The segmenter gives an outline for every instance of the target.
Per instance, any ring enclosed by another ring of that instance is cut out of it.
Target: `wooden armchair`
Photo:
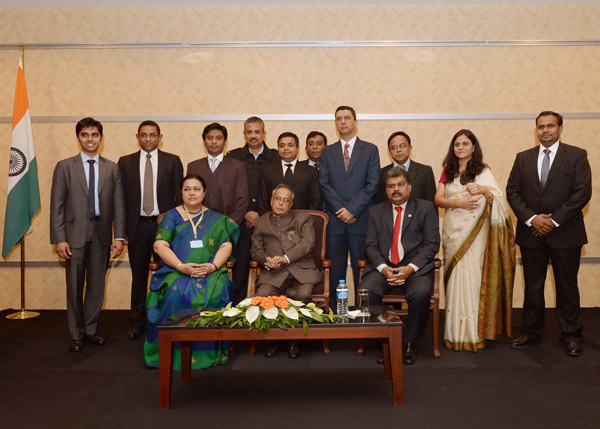
[[[430,322],[432,330],[433,346],[433,350],[435,359],[440,359],[439,340],[439,290],[441,262],[438,258],[435,261],[433,289],[432,295],[430,301]],[[389,294],[391,295],[384,295],[381,301],[385,304],[401,304],[401,310],[396,309],[395,312],[402,316],[408,316],[408,304],[405,295]],[[359,278],[362,280],[363,271],[367,264],[367,260],[361,260],[358,262],[359,272]],[[359,350],[358,353],[362,355],[363,349],[363,340],[360,340]]]

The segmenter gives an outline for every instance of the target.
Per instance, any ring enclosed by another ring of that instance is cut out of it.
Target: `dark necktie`
[[[94,161],[95,160],[91,159],[87,161],[89,164],[89,175],[88,192],[88,196],[89,218],[93,218],[96,216],[95,205],[95,174]]]
[[[396,219],[394,224],[393,237],[391,249],[391,260],[392,264],[397,265],[400,261],[399,253],[398,249],[400,230],[402,219],[402,207],[398,207],[394,208],[397,210],[397,214]]]
[[[154,202],[153,179],[153,172],[151,160],[151,156],[149,153],[146,155],[147,159],[145,165],[144,180],[143,203],[142,207],[144,212],[149,215],[153,212],[154,208]]]
[[[313,167],[317,169],[319,172],[320,168],[320,164],[319,162],[315,162],[313,165]]]
[[[293,174],[292,171],[292,164],[290,163],[286,163],[285,166],[287,167],[284,176],[284,178],[286,182],[290,179],[291,179]]]
[[[541,171],[541,183],[542,187],[544,187],[548,177],[550,165],[550,156],[549,158],[550,150],[548,149],[544,149],[543,151],[545,154],[544,158],[542,162]]]

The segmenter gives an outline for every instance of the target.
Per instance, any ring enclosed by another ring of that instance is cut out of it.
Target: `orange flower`
[[[286,297],[284,296],[280,296],[276,298],[275,304],[277,307],[285,309],[286,308],[289,306],[289,303]]]
[[[256,296],[254,297],[253,297],[251,301],[251,305],[258,305],[261,301],[262,297]]]
[[[269,309],[273,307],[273,301],[268,299],[266,299],[262,301],[260,305],[263,309]]]

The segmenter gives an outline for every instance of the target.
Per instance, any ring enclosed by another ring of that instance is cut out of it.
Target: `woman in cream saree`
[[[510,336],[511,325],[512,295],[515,267],[515,253],[514,236],[507,203],[502,192],[488,166],[483,164],[481,148],[474,134],[468,130],[461,130],[453,138],[436,196],[436,204],[446,209],[442,232],[444,259],[444,278],[446,290],[446,312],[444,342],[449,349],[476,351],[486,346],[486,340],[495,340],[498,334]]]

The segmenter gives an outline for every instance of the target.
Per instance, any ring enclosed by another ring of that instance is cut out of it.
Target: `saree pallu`
[[[507,202],[490,170],[486,167],[475,179],[475,183],[486,187],[493,193],[493,202],[490,208],[482,195],[477,209],[470,211],[462,209],[446,209],[443,227],[443,246],[445,262],[444,277],[446,292],[446,313],[444,339],[446,347],[455,350],[465,350],[476,351],[486,346],[486,340],[495,340],[498,334],[510,336],[511,326],[512,296],[515,268],[515,250],[514,235]],[[451,183],[446,185],[446,198],[454,199],[469,196],[465,186],[460,184],[460,176]]]
[[[148,322],[148,329],[144,349],[145,365],[158,367],[158,338],[157,325],[170,319],[183,317],[203,308],[223,308],[233,299],[234,287],[228,276],[225,266],[204,278],[192,278],[168,266],[161,261],[159,268],[152,277],[146,303]],[[170,243],[170,247],[183,263],[211,263],[221,244],[230,241],[235,249],[240,229],[234,221],[229,218],[211,210],[206,210],[197,231],[198,238],[202,243],[202,247],[192,248],[190,242],[195,240],[190,222],[183,219],[176,209],[171,209],[165,215],[157,231],[156,240],[164,240]],[[229,353],[228,342],[192,342],[192,369],[206,368],[227,362]],[[180,369],[181,363],[179,343],[176,344],[173,368]],[[199,215],[192,217],[195,222]]]

